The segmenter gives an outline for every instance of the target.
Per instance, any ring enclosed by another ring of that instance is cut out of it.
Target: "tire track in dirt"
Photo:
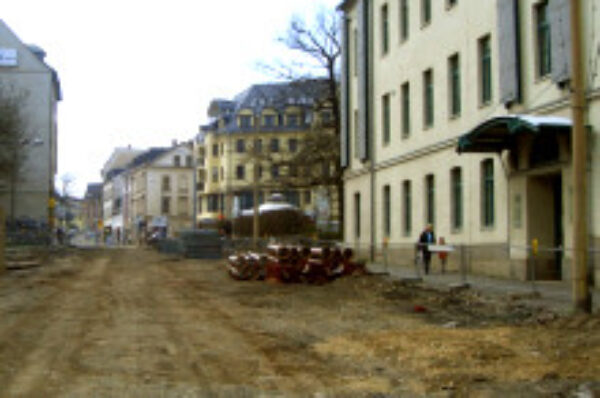
[[[63,283],[59,283],[57,291],[44,299],[41,304],[21,315],[22,319],[1,335],[3,339],[14,339],[20,341],[17,352],[3,353],[3,357],[9,356],[12,360],[17,359],[12,365],[12,380],[2,380],[5,386],[3,394],[7,397],[22,396],[50,396],[50,394],[40,394],[38,390],[42,389],[48,392],[58,387],[59,379],[70,373],[68,357],[77,350],[82,338],[93,325],[93,319],[88,310],[93,304],[93,295],[88,294],[94,287],[105,272],[108,259],[100,258]],[[24,333],[27,340],[17,338]]]
[[[168,299],[171,290],[161,269],[165,265],[158,261],[155,252],[137,251],[122,251],[111,266],[99,291],[101,311],[109,315],[109,319],[92,330],[81,349],[72,354],[74,367],[85,372],[69,388],[69,396],[106,396],[163,397],[167,393],[173,396],[193,396],[210,393],[210,376],[194,368],[186,342],[190,335],[182,334],[179,325],[191,323],[184,314],[177,311],[177,304]],[[210,323],[211,319],[204,319],[204,323]]]
[[[49,269],[40,268],[39,272],[31,273],[25,276],[15,276],[15,280],[3,281],[2,285],[11,283],[7,293],[3,294],[0,299],[4,299],[8,295],[22,295],[25,291],[28,296],[29,300],[22,300],[18,304],[17,308],[2,308],[12,314],[16,313],[18,308],[19,315],[13,317],[7,316],[3,317],[3,327],[0,331],[0,342],[10,341],[10,338],[15,336],[24,330],[32,330],[30,323],[35,323],[39,324],[40,320],[24,315],[29,314],[44,314],[48,311],[49,305],[62,295],[64,290],[68,290],[81,272],[81,268],[65,268],[57,270],[50,266]],[[31,291],[37,289],[36,293]]]
[[[180,318],[210,322],[212,331],[204,335],[190,335],[190,331],[182,330],[186,326],[179,324],[171,329],[171,333],[185,345],[186,360],[194,363],[200,374],[207,375],[212,382],[212,390],[218,392],[219,386],[230,384],[251,386],[258,390],[273,393],[303,393],[309,390],[325,390],[327,382],[314,371],[322,367],[322,360],[308,348],[296,350],[288,344],[279,340],[282,336],[274,336],[266,332],[243,327],[244,319],[232,310],[241,305],[208,288],[201,290],[198,285],[198,281],[180,276],[178,272],[185,272],[177,265],[161,267],[165,274],[163,278],[173,286],[181,286],[180,290],[174,288],[163,298],[171,303],[166,308],[177,309],[186,314]],[[220,355],[200,354],[206,361],[195,359],[190,353],[199,352],[216,352]],[[244,353],[244,358],[239,358],[239,353]],[[290,357],[298,357],[295,362]]]

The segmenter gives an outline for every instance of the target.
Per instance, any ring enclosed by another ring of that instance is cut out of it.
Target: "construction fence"
[[[433,274],[455,274],[457,282],[464,282],[474,275],[529,281],[557,281],[572,282],[572,267],[573,249],[562,247],[546,247],[540,246],[536,249],[531,246],[513,246],[505,244],[481,244],[475,245],[459,244],[451,245],[432,245],[429,272]],[[363,258],[385,272],[401,271],[405,275],[409,275],[419,278],[425,274],[425,265],[422,251],[418,244],[390,243],[375,246],[357,243],[346,246],[353,248],[358,258]],[[600,248],[588,248],[588,278],[591,284],[600,287]]]

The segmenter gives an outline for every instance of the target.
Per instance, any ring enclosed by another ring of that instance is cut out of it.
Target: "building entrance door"
[[[553,201],[554,207],[553,211],[554,231],[554,248],[562,248],[564,244],[563,215],[563,198],[562,194],[563,190],[562,181],[562,176],[559,174],[552,177],[550,177],[553,189]],[[554,272],[556,276],[556,279],[562,279],[562,267],[563,251],[556,251],[554,254]]]
[[[562,247],[564,243],[563,218],[563,202],[562,197],[563,187],[561,173],[538,175],[529,177],[528,186],[528,240],[537,239],[541,250],[535,260],[535,268],[536,279],[551,280],[560,280],[562,276],[562,266],[563,252],[558,250],[548,250]]]

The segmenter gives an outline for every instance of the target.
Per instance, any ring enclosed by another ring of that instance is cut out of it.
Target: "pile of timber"
[[[365,263],[353,260],[354,253],[351,248],[303,247],[279,245],[269,245],[266,253],[247,252],[229,256],[228,261],[228,270],[231,277],[237,280],[265,280],[274,282],[323,284],[342,276],[366,273]]]

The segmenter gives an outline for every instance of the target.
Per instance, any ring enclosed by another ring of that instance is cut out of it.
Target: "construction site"
[[[408,281],[349,260],[349,252],[327,256],[318,249],[304,256],[284,246],[273,246],[265,254],[240,254],[221,259],[202,260],[162,254],[149,248],[99,249],[58,248],[49,253],[12,253],[0,282],[0,397],[346,397],[574,396],[593,397],[600,393],[600,319],[599,315],[573,315],[541,297],[510,291],[492,294],[481,289]],[[335,258],[323,273],[314,269]],[[258,264],[265,265],[259,273],[250,269]]]

